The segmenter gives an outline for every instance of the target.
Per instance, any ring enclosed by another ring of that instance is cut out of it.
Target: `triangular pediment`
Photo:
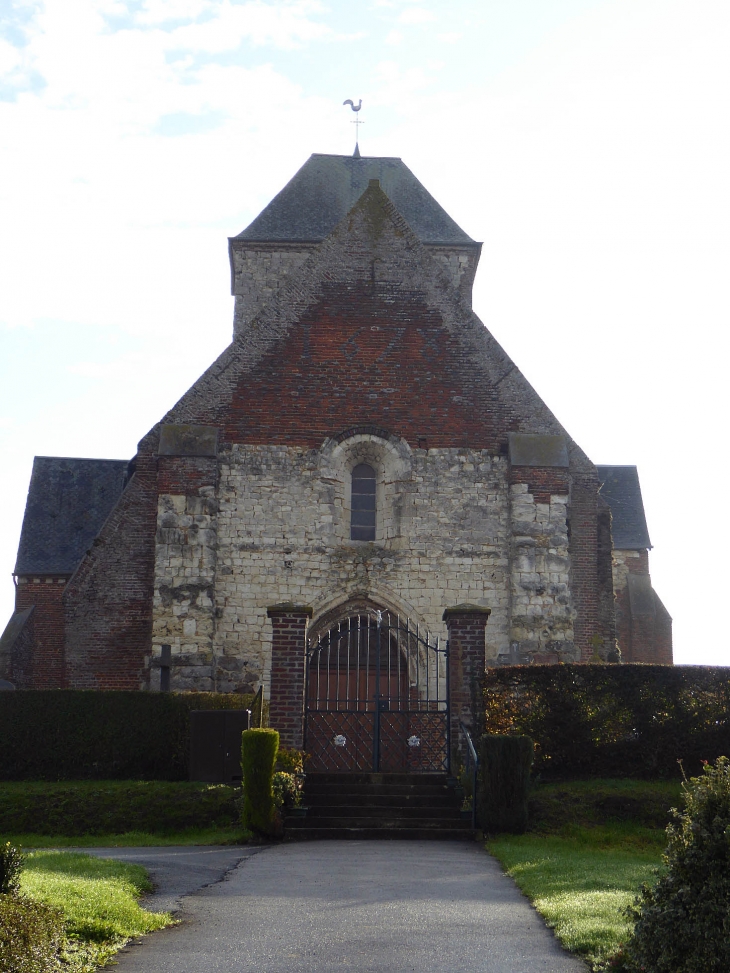
[[[402,346],[403,370],[416,382],[413,365],[421,361],[428,372],[427,384],[441,395],[444,403],[443,414],[458,426],[461,416],[482,414],[492,430],[491,437],[517,431],[553,435],[566,435],[559,423],[460,294],[443,267],[420,240],[376,180],[371,180],[354,206],[260,310],[242,328],[229,347],[162,420],[167,423],[223,424],[237,389],[259,382],[262,361],[271,370],[272,355],[279,353],[295,354],[304,320],[311,334],[317,335],[316,310],[336,292],[344,337],[353,317],[367,305],[378,319],[371,330],[397,333]],[[417,329],[410,311],[430,319],[423,342],[434,341],[435,328],[439,337],[433,355],[422,345],[415,354],[401,338],[404,331]],[[303,376],[318,365],[315,358],[302,370],[298,361],[289,360],[289,370],[282,371],[282,381],[290,382],[292,369]],[[340,367],[351,367],[354,355],[363,354],[362,341],[354,343],[351,355]],[[589,462],[569,439],[572,461]],[[439,354],[448,356],[448,367],[439,371]]]

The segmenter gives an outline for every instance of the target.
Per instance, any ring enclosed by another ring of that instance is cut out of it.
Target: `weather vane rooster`
[[[360,158],[359,145],[359,125],[365,123],[360,120],[358,113],[360,112],[362,105],[362,99],[359,99],[357,106],[352,99],[348,99],[343,102],[343,105],[348,105],[351,107],[352,111],[356,113],[355,119],[353,123],[356,125],[356,143],[354,155],[356,158]]]

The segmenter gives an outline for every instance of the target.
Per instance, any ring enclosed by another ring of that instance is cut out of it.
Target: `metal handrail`
[[[263,686],[260,686],[250,705],[250,711],[252,719],[254,719],[254,727],[257,721],[257,727],[259,728],[263,727]],[[253,714],[257,703],[258,703],[258,710],[257,717],[254,718]]]
[[[476,830],[477,814],[476,816],[477,800],[477,781],[479,762],[478,755],[470,734],[464,723],[460,719],[459,724],[467,744],[467,764],[466,768],[468,771],[470,761],[472,766],[472,827]]]

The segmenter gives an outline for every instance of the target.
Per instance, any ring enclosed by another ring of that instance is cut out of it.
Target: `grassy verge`
[[[168,913],[150,913],[140,907],[137,898],[151,889],[147,874],[141,866],[94,858],[86,855],[55,851],[36,851],[29,855],[21,879],[21,892],[29,897],[60,909],[64,915],[68,943],[64,957],[70,973],[88,973],[107,961],[129,939],[169,925],[173,921]]]
[[[598,969],[628,936],[630,926],[622,911],[633,902],[641,882],[652,882],[661,854],[661,846],[640,851],[636,847],[623,851],[617,845],[592,847],[586,842],[577,848],[573,839],[528,835],[510,838],[502,837],[490,841],[487,846],[547,921],[565,947],[585,958],[593,969]]]
[[[625,939],[631,927],[622,911],[633,902],[641,882],[652,882],[661,859],[669,808],[680,803],[680,783],[625,781],[586,781],[538,786],[532,796],[530,833],[519,836],[496,835],[486,845],[533,903],[566,947],[584,958],[594,970],[600,970]]]
[[[189,829],[162,833],[131,831],[120,833],[106,833],[76,836],[53,835],[33,833],[2,834],[3,841],[8,840],[15,846],[25,849],[42,849],[116,847],[158,847],[206,845],[231,845],[244,844],[251,840],[252,834],[239,826],[228,828]]]

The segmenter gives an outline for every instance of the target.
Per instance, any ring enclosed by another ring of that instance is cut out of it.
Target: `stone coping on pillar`
[[[279,604],[267,607],[267,614],[269,618],[282,615],[295,614],[305,616],[309,618],[313,617],[313,608],[310,606],[297,605],[293,603],[281,603]]]
[[[442,619],[445,622],[455,617],[460,617],[469,615],[482,617],[486,622],[491,613],[492,609],[487,607],[470,604],[466,603],[445,609]]]

